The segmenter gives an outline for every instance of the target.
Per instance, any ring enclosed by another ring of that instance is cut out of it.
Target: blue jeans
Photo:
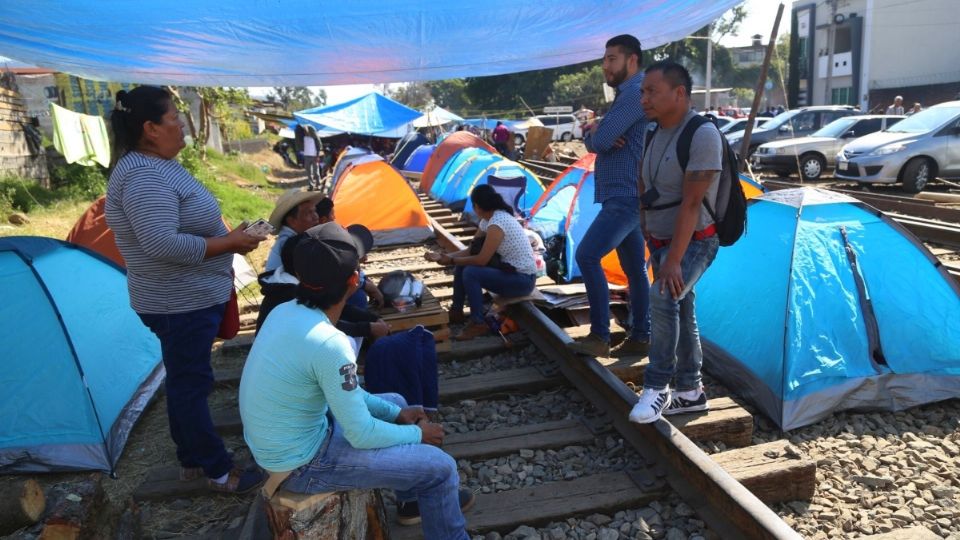
[[[676,391],[686,391],[696,389],[700,386],[703,357],[695,311],[695,297],[694,286],[715,258],[719,245],[717,236],[701,240],[692,240],[681,261],[681,270],[684,286],[679,299],[674,299],[668,288],[660,292],[659,270],[669,251],[669,247],[659,248],[651,254],[655,280],[651,288],[651,312],[653,329],[649,354],[649,364],[644,373],[644,388],[661,389],[669,385],[670,381],[676,376]]]
[[[355,449],[346,440],[339,422],[333,420],[331,431],[311,462],[293,471],[283,485],[283,489],[300,493],[316,493],[360,489],[388,488],[395,490],[398,503],[418,500],[424,538],[428,540],[469,540],[465,530],[465,520],[459,506],[459,476],[455,460],[439,448],[425,444],[407,444],[377,449]],[[403,407],[407,405],[402,396],[390,393],[377,396]]]
[[[177,458],[183,467],[202,467],[207,477],[217,478],[229,472],[233,468],[233,463],[213,425],[207,400],[214,381],[211,365],[211,348],[223,317],[226,303],[190,312],[174,314],[139,314],[142,321],[160,339],[163,362],[166,372],[166,403],[171,435],[176,447]]]
[[[472,321],[482,323],[484,319],[483,308],[483,293],[484,289],[496,294],[511,297],[525,296],[531,293],[535,286],[536,278],[535,274],[525,274],[513,272],[506,272],[497,268],[482,266],[457,266],[455,270],[451,310],[462,310],[464,306],[464,299],[468,300],[471,308],[470,317]]]
[[[615,248],[623,270],[628,280],[631,321],[630,338],[646,342],[650,338],[649,287],[645,259],[645,243],[640,224],[640,203],[637,197],[613,197],[603,202],[601,209],[578,245],[575,256],[586,288],[590,311],[591,333],[609,341],[610,329],[609,288],[601,264],[601,259]]]

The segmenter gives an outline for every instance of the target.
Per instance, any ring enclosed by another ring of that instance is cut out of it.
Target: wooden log
[[[276,494],[266,507],[271,531],[275,538],[307,540],[338,540],[345,539],[387,540],[389,536],[387,520],[379,490],[356,490],[309,495],[294,493],[282,490]]]
[[[53,489],[57,494],[51,496],[51,509],[47,515],[39,540],[75,540],[81,538],[97,538],[99,526],[98,518],[104,516],[103,507],[104,495],[99,472],[82,481],[59,484]]]
[[[27,479],[22,481],[11,482],[0,486],[0,535],[8,534],[23,527],[36,523],[40,518],[45,508],[46,500],[43,490],[39,483],[33,479]]]

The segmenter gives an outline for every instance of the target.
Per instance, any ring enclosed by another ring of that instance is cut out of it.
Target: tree
[[[472,104],[466,92],[467,85],[464,79],[451,79],[447,80],[433,81],[425,83],[433,99],[436,104],[462,116],[467,115],[467,110]]]
[[[554,81],[553,88],[550,98],[551,103],[560,104],[568,104],[576,108],[580,105],[584,105],[593,110],[597,110],[605,104],[602,86],[605,82],[601,65],[595,64],[575,73],[561,75]]]
[[[311,91],[308,87],[274,87],[274,91],[267,96],[268,99],[280,103],[286,111],[293,112],[325,105],[327,97],[325,91],[321,89],[316,92]]]
[[[386,96],[411,108],[419,110],[423,110],[432,100],[430,90],[426,83],[420,82],[412,82],[394,86],[393,88],[386,87]]]
[[[222,126],[236,120],[237,109],[249,105],[251,101],[247,89],[243,88],[213,87],[179,87],[167,86],[173,96],[175,107],[186,116],[188,126],[194,145],[203,159],[206,155],[206,145],[209,139],[211,119],[215,119]],[[190,104],[184,96],[185,91],[191,91],[197,98],[198,118],[194,118]],[[241,134],[239,129],[234,129],[233,134]]]

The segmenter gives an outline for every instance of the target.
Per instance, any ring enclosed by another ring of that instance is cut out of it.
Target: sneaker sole
[[[398,516],[397,521],[400,525],[405,526],[410,526],[420,524],[422,520],[420,516],[409,518],[402,518]]]
[[[577,343],[575,342],[567,345],[567,349],[575,353],[591,357],[610,358],[610,353],[609,349],[606,351],[592,351],[582,347]]]
[[[642,420],[635,418],[632,414],[628,416],[629,421],[640,424],[646,424],[653,423],[661,419],[663,412],[654,417],[648,420]]]
[[[698,405],[685,407],[681,408],[669,409],[662,412],[663,415],[673,415],[687,413],[709,411],[709,404],[704,404],[702,405]]]

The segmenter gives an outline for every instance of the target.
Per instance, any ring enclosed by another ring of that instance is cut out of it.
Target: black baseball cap
[[[347,231],[357,240],[362,248],[362,250],[359,255],[361,259],[374,247],[374,238],[370,230],[365,226],[361,224],[352,224],[347,227]]]
[[[330,222],[312,227],[305,232],[306,236],[295,247],[294,262],[299,282],[308,289],[322,291],[326,289],[336,290],[346,286],[347,279],[358,269],[361,252],[365,253],[359,241],[340,225],[334,222]]]

